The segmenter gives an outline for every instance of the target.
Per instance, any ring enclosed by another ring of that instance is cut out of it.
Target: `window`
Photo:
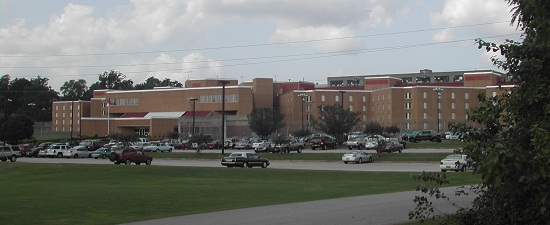
[[[455,103],[453,103],[455,102],[451,103],[451,109],[455,109]]]
[[[468,99],[469,99],[469,93],[465,93],[465,97],[463,98]]]
[[[410,92],[406,92],[405,95],[405,99],[411,99],[412,97],[411,93]]]
[[[105,111],[102,111],[102,116],[105,116],[106,115]]]
[[[306,105],[306,112],[311,112],[311,105]]]
[[[366,98],[367,100],[366,96],[363,96],[362,99],[363,102],[366,102]]]
[[[438,102],[437,107],[439,109],[441,109],[441,102]]]
[[[65,104],[64,106],[63,104],[62,110],[65,110],[66,108]]]
[[[427,102],[423,102],[423,109],[427,109]]]
[[[363,112],[367,111],[367,108],[364,104],[362,108],[363,110],[361,111],[365,111]]]
[[[350,105],[349,108],[350,111],[353,111],[353,106]]]
[[[469,109],[469,103],[465,103],[465,109]]]
[[[335,102],[338,102],[339,100],[339,96],[337,94],[335,97]]]
[[[366,121],[367,119],[366,115],[362,115],[363,121]]]
[[[428,127],[427,123],[423,123],[423,129],[428,129]]]
[[[424,112],[423,115],[423,119],[428,119],[428,116],[426,112]]]
[[[451,92],[451,99],[455,99],[455,92]]]
[[[55,109],[55,110],[59,110],[58,106],[56,104]]]
[[[451,119],[453,119],[454,120],[456,116],[455,113],[451,113]]]
[[[427,97],[427,92],[424,91],[423,94],[423,98],[426,99]]]
[[[349,102],[352,102],[353,100],[353,96],[350,95],[348,98],[349,98]]]
[[[412,107],[412,103],[408,102],[410,103],[405,103],[405,109],[411,109]]]
[[[494,97],[498,94],[496,92],[492,92],[492,97]]]
[[[321,95],[321,101],[324,102],[325,100],[325,95]]]
[[[412,113],[406,113],[405,115],[405,119],[411,119],[412,117]]]
[[[406,123],[406,129],[409,130],[411,129],[411,123]]]
[[[56,111],[55,116],[57,119],[58,117],[58,113]]]

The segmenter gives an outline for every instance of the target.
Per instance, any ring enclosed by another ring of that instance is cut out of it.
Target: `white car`
[[[472,160],[467,155],[459,154],[451,154],[453,155],[449,155],[440,161],[440,168],[442,172],[447,172],[445,171],[449,170],[457,172],[463,172],[472,165]]]
[[[173,152],[171,151],[175,148],[172,146],[164,144],[166,143],[156,142],[151,142],[151,144],[147,146],[143,147],[143,151],[150,152]]]
[[[349,151],[342,156],[342,161],[346,164],[350,163],[349,162],[359,163],[367,162],[369,163],[373,161],[372,156],[369,154],[363,151]]]
[[[68,158],[87,158],[91,157],[91,152],[88,151],[86,146],[79,145],[66,150],[63,150],[63,157]]]
[[[71,148],[67,145],[61,144],[53,144],[45,150],[45,156],[52,157],[62,158],[63,156],[63,151],[66,150],[70,149]],[[40,156],[40,153],[39,154]]]

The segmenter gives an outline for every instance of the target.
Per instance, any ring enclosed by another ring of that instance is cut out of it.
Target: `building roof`
[[[148,113],[149,112],[127,112],[129,113],[125,113],[119,118],[141,118],[145,117]]]
[[[148,115],[143,116],[145,117],[143,118],[178,118],[182,116],[186,112],[150,112],[146,114]]]

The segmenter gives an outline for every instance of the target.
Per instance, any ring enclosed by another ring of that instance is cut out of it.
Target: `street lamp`
[[[437,110],[437,128],[438,134],[440,131],[440,110],[439,103],[440,105],[441,91],[444,90],[438,87],[437,87],[433,89],[437,94],[437,106],[436,104]]]
[[[219,80],[218,83],[222,85],[222,115],[221,134],[221,141],[223,142],[222,147],[222,155],[224,155],[225,145],[225,87],[229,82],[230,81]]]
[[[305,130],[304,127],[304,108],[303,110],[305,98],[307,97],[307,95],[302,93],[297,96],[301,98],[301,129],[304,130]]]
[[[341,108],[344,109],[344,104],[343,103],[344,97],[344,93],[347,93],[344,91],[339,91],[341,94]]]
[[[198,99],[194,97],[190,97],[192,98],[189,98],[189,102],[190,100],[193,104],[193,108],[192,123],[192,135],[196,134],[195,133],[195,122],[196,106],[196,102]]]

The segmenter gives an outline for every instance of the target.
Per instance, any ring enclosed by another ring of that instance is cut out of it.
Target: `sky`
[[[11,79],[20,78],[32,79],[39,76],[48,78],[50,87],[58,91],[65,81],[83,79],[90,85],[98,80],[98,75],[111,70],[119,71],[136,84],[143,83],[148,77],[167,78],[183,83],[188,79],[238,79],[240,83],[257,77],[274,79],[278,81],[306,81],[326,85],[327,77],[418,72],[423,69],[430,69],[435,72],[462,70],[500,70],[491,63],[493,54],[477,48],[475,38],[502,44],[506,39],[520,40],[522,34],[511,22],[511,7],[503,0],[307,0],[303,1],[283,0],[98,0],[91,1],[77,0],[0,0],[0,75],[9,74]]]

